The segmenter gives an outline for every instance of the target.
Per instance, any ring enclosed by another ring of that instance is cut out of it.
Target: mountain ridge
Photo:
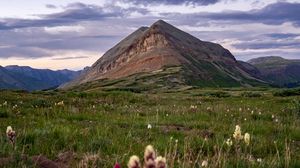
[[[37,69],[26,66],[10,65],[4,67],[0,66],[0,80],[1,82],[0,89],[18,89],[31,91],[36,90],[41,90],[45,89],[58,87],[60,85],[71,80],[79,75],[80,71],[74,71],[63,69],[65,70],[59,70],[55,71],[47,69]]]
[[[264,56],[266,57],[261,57],[249,60],[247,62],[256,67],[260,72],[260,78],[261,78],[276,86],[283,87],[295,87],[300,86],[300,60],[298,59],[286,59],[279,56]]]

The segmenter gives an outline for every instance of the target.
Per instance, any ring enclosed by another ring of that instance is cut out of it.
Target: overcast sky
[[[300,0],[77,0],[0,0],[0,65],[4,66],[13,64],[22,65],[27,65],[37,68],[64,69],[65,68],[78,70],[90,65],[101,57],[103,53],[136,29],[142,26],[149,26],[158,19],[162,19],[191,34],[204,41],[211,41],[219,43],[231,51],[238,60],[246,60],[261,56],[277,55],[287,58],[300,59]]]

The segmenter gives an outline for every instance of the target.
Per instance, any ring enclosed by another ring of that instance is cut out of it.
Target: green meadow
[[[123,167],[127,167],[127,163],[131,155],[138,155],[142,162],[145,147],[150,144],[154,146],[158,155],[166,157],[169,168],[178,167],[183,168],[200,167],[204,160],[208,162],[207,167],[300,167],[300,98],[299,90],[284,90],[264,88],[258,88],[248,89],[237,88],[233,89],[190,89],[182,91],[164,92],[148,92],[136,93],[129,91],[120,91],[116,90],[87,92],[71,91],[42,91],[38,92],[10,91],[0,91],[0,167],[38,167],[31,157],[41,156],[67,167],[89,167],[112,168],[117,161]],[[246,144],[243,139],[238,140],[233,137],[236,125],[240,126],[242,135],[250,133],[250,144]],[[11,126],[16,133],[15,143],[10,142],[6,134],[7,126]],[[232,140],[232,144],[225,143]]]

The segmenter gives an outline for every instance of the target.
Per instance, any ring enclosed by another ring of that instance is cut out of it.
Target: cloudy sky
[[[78,70],[95,62],[107,50],[136,29],[142,26],[149,26],[158,19],[162,19],[195,36],[204,41],[211,41],[219,43],[232,52],[238,60],[247,60],[258,56],[278,55],[287,58],[300,58],[300,0],[25,0],[2,0],[0,4],[0,65],[27,65],[38,68],[62,69],[66,68]]]

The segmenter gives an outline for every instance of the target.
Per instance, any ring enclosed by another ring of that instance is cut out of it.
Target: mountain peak
[[[166,79],[158,79],[163,81],[166,80],[170,82],[175,81],[179,83],[202,85],[219,85],[229,86],[230,82],[239,85],[241,80],[250,77],[252,81],[251,76],[239,68],[240,66],[231,53],[218,44],[202,41],[191,35],[162,20],[158,20],[148,28],[142,27],[135,31],[109,50],[86,71],[78,78],[63,87],[66,88],[97,80],[124,78],[144,73],[163,72],[166,67],[177,67],[177,72],[172,74],[164,73]]]
[[[167,24],[168,25],[170,24],[165,21],[160,19],[161,20],[158,20],[151,25],[162,25]]]
[[[161,31],[166,31],[174,29],[178,29],[172,25],[168,23],[163,20],[159,20],[155,22],[150,26],[150,29],[158,30],[157,29]]]

